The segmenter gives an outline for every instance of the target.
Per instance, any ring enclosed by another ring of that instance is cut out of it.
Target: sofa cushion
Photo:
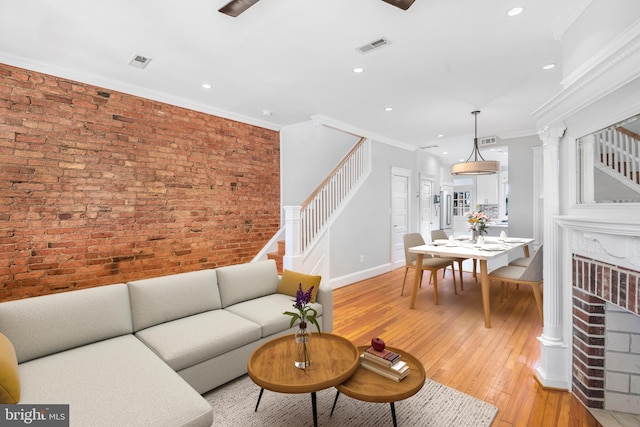
[[[14,347],[9,339],[4,335],[0,333],[0,404],[15,404],[19,402],[20,398],[20,383],[17,360]]]
[[[0,329],[13,343],[19,363],[101,340],[132,333],[131,309],[127,287],[123,283],[29,298],[20,300],[4,302],[0,305]]]
[[[244,301],[275,293],[280,279],[277,272],[277,268],[274,260],[267,260],[222,267],[216,269],[222,304],[222,308]]]
[[[220,296],[217,284],[217,275],[214,269],[208,269],[128,282],[131,302],[133,326],[134,332],[154,325],[207,311],[221,308]]]
[[[283,294],[292,296],[295,298],[301,284],[303,292],[307,292],[313,285],[313,289],[311,295],[311,303],[315,302],[321,280],[321,276],[317,275],[309,275],[288,270],[285,269],[279,284],[277,288],[277,292]]]
[[[214,310],[154,326],[137,332],[136,336],[147,345],[166,363],[176,371],[196,364],[260,339],[260,326],[246,319],[224,310]]]
[[[292,306],[294,302],[290,296],[277,293],[268,296],[239,303],[226,308],[225,311],[229,311],[260,325],[262,338],[274,334],[290,328],[291,317],[282,313],[285,311],[293,311]],[[322,306],[316,302],[308,305],[313,308],[318,312],[317,319],[322,316]],[[313,332],[315,327],[311,326]]]
[[[213,419],[211,406],[175,372],[158,358],[150,349],[132,335],[126,335],[27,362],[19,366],[22,383],[22,395],[21,404],[69,404],[70,426],[211,426]]]

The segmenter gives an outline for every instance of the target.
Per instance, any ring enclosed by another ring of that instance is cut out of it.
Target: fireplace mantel
[[[621,222],[603,218],[592,218],[564,216],[557,216],[556,221],[562,227],[573,231],[568,242],[570,251],[609,263],[637,270],[640,270],[640,221],[631,222],[627,221]]]
[[[556,219],[559,225],[564,227],[581,231],[586,233],[591,232],[598,233],[640,237],[640,219],[634,222],[628,221],[618,221],[614,222],[609,218],[599,218],[572,216],[557,216]]]

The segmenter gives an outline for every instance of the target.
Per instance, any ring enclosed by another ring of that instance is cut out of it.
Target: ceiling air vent
[[[365,54],[375,49],[377,49],[387,45],[391,43],[387,39],[383,37],[382,37],[378,39],[357,48],[356,48],[361,54]]]
[[[151,58],[145,57],[144,56],[135,54],[130,60],[127,64],[134,67],[144,69],[148,64],[151,60]]]
[[[489,136],[491,137],[487,137],[479,138],[478,143],[479,147],[485,146],[496,145],[500,139],[496,136]]]

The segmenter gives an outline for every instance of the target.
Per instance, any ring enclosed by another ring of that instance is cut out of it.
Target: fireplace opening
[[[582,256],[573,254],[573,393],[588,408],[595,410],[613,411],[628,414],[640,415],[640,304],[638,304],[638,286],[640,282],[640,272]]]

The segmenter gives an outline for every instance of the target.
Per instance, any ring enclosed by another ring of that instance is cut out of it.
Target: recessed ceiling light
[[[445,151],[441,153],[443,154],[441,155],[446,155],[449,153]]]
[[[548,70],[552,69],[556,67],[556,64],[554,63],[550,63],[548,64],[547,64],[542,67],[544,70]]]
[[[387,111],[391,111],[394,109],[391,107],[385,107],[385,109],[383,110]]]
[[[438,134],[437,137],[439,138],[443,138],[444,136],[444,134]]]
[[[512,17],[516,16],[520,14],[524,11],[524,8],[522,7],[516,7],[509,9],[506,13],[506,14],[508,17]]]
[[[353,69],[353,72],[356,73],[362,73],[364,70],[365,69],[361,67],[357,67]]]
[[[273,113],[269,110],[263,110],[262,113],[263,116],[271,116],[272,114]]]
[[[212,85],[207,83],[203,83],[202,86],[203,88],[207,89],[211,89],[212,87]]]

